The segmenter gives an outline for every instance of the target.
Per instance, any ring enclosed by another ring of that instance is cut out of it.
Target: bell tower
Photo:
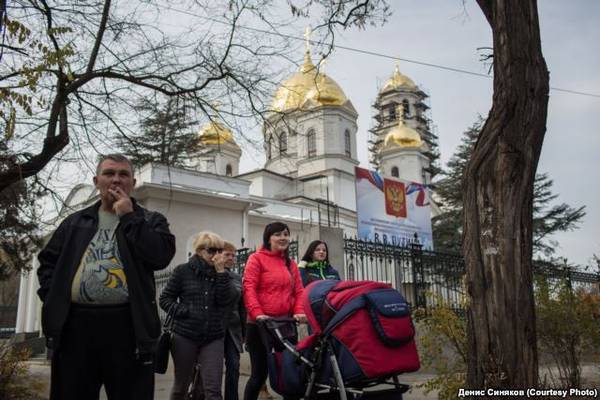
[[[370,131],[370,160],[374,168],[383,174],[392,176],[407,180],[425,184],[429,184],[437,171],[434,165],[439,155],[437,151],[437,137],[432,133],[430,120],[427,116],[428,107],[426,103],[428,96],[408,77],[400,72],[397,65],[394,72],[381,88],[373,105],[375,110],[374,125]]]

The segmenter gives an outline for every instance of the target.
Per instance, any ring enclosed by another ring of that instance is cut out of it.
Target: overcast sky
[[[538,172],[548,172],[555,183],[555,192],[560,194],[559,201],[567,202],[574,207],[586,205],[587,214],[579,230],[557,235],[561,247],[557,253],[575,263],[587,264],[593,253],[600,254],[600,218],[598,170],[599,162],[596,154],[600,148],[600,136],[596,127],[600,109],[600,98],[551,91],[546,136]],[[461,0],[444,0],[428,1],[405,0],[389,2],[393,5],[393,15],[383,27],[345,33],[337,39],[336,44],[402,58],[463,69],[487,74],[487,66],[479,61],[478,47],[491,47],[491,30],[474,1],[467,1],[465,10]],[[539,0],[539,6],[543,51],[551,76],[550,86],[600,95],[600,54],[597,44],[600,40],[600,2],[588,0]],[[477,114],[488,115],[492,96],[492,79],[457,73],[401,61],[399,68],[430,95],[431,116],[437,129],[443,164],[453,154],[463,131],[475,121]],[[362,166],[368,166],[367,133],[372,123],[372,104],[380,86],[393,72],[395,61],[385,58],[337,49],[326,64],[326,73],[336,80],[358,111],[358,156]],[[249,153],[243,156],[241,170],[245,171],[263,166],[264,159]],[[303,26],[291,28],[289,33],[302,35]],[[300,45],[296,62],[301,62],[302,52]],[[296,69],[289,65],[290,74]]]

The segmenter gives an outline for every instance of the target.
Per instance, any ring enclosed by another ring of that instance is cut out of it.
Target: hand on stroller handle
[[[305,314],[296,314],[292,317],[287,316],[273,317],[267,315],[261,314],[256,317],[257,323],[264,323],[269,320],[275,322],[286,323],[305,324],[309,324]]]

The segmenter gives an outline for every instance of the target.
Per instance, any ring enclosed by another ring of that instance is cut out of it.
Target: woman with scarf
[[[330,279],[341,280],[338,271],[329,264],[328,249],[327,245],[324,241],[316,240],[310,243],[298,266],[301,275],[303,286],[305,287],[312,282],[316,280]]]

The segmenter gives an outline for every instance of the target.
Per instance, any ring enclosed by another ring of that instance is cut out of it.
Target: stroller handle
[[[288,337],[284,337],[281,330],[287,326],[288,328],[292,323],[295,329],[299,323],[295,318],[286,316],[282,317],[271,317],[260,320],[257,321],[258,325],[262,327],[267,336],[269,334],[265,332],[271,332],[272,337],[297,358],[312,368],[315,364],[309,360],[298,352],[294,344],[290,342]],[[294,332],[295,339],[297,339],[297,332]],[[265,342],[265,347],[272,347]],[[263,341],[268,340],[263,337]]]
[[[270,317],[259,320],[257,320],[257,324],[262,324],[268,328],[272,329],[276,329],[288,324],[292,323],[296,325],[300,323],[294,318],[285,316],[283,317]]]

